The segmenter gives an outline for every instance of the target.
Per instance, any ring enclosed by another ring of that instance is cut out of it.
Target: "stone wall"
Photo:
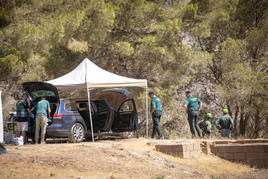
[[[224,159],[236,162],[241,162],[249,164],[253,167],[262,168],[268,168],[268,143],[252,143],[248,143],[240,144],[242,143],[225,144],[214,144],[210,145],[211,154],[212,153]]]
[[[199,157],[201,152],[200,143],[198,142],[181,142],[183,143],[179,143],[161,144],[155,145],[156,150],[161,152],[167,154],[178,157],[188,159],[193,158],[197,158]]]
[[[243,163],[248,164],[253,167],[262,168],[268,168],[268,139],[259,139],[255,140],[249,139],[244,140],[215,140],[199,141],[201,142],[195,141],[161,141],[161,144],[156,142],[155,146],[156,150],[170,155],[186,159],[197,158],[200,156],[201,151],[206,154],[213,154],[224,159],[234,162],[239,162]]]

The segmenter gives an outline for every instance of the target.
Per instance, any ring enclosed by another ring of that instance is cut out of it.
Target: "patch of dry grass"
[[[91,143],[69,144],[30,145],[16,147],[18,146],[7,146],[8,154],[2,155],[0,157],[0,165],[5,167],[0,167],[1,179],[10,178],[25,178],[29,179],[44,178],[105,178],[153,178],[159,176],[169,176],[173,178],[189,178],[188,174],[182,174],[177,171],[181,168],[173,168],[171,169],[160,163],[154,161],[148,155],[134,149],[129,150],[122,145],[126,140],[122,141],[115,141]]]
[[[201,154],[201,156],[197,159],[184,159],[177,157],[175,157],[156,151],[154,145],[147,145],[154,141],[155,140],[146,139],[142,139],[137,142],[133,143],[125,143],[125,146],[139,150],[144,151],[149,151],[154,152],[161,156],[162,156],[168,160],[180,163],[181,164],[189,167],[189,168],[197,170],[208,176],[216,176],[226,174],[232,174],[236,175],[243,174],[253,171],[253,169],[246,165],[241,163],[236,163],[225,160],[220,158],[213,155],[209,155]],[[201,141],[198,139],[193,139],[190,141]],[[187,139],[183,139],[184,142]]]
[[[209,156],[203,155],[199,158],[194,160],[177,158],[156,151],[154,146],[155,140],[140,138],[139,139],[117,140],[102,140],[95,143],[87,142],[76,144],[58,144],[36,145],[28,145],[19,147],[10,145],[6,146],[9,153],[0,156],[0,169],[1,179],[12,178],[25,178],[29,179],[44,178],[78,178],[80,177],[84,179],[89,178],[157,178],[164,176],[164,178],[210,178],[214,176],[218,177],[235,178],[245,178],[248,173],[252,174],[252,169],[245,165],[229,162],[214,156]],[[265,173],[267,171],[263,171],[262,175],[267,176]],[[253,175],[248,175],[252,178]]]
[[[249,167],[243,164],[239,163],[235,163],[224,160],[215,156],[202,154],[198,159],[182,159],[177,157],[169,156],[171,155],[166,155],[156,151],[160,155],[164,155],[170,160],[178,162],[191,168],[196,169],[207,175],[211,176],[214,175],[219,175],[228,173],[229,174],[233,174],[246,173],[251,171],[253,170]]]
[[[122,146],[127,149],[132,150],[143,153],[154,153],[163,158],[168,162],[171,162],[175,164],[179,164],[188,168],[193,171],[198,171],[202,173],[202,176],[193,176],[189,178],[265,178],[268,176],[268,170],[255,170],[246,165],[239,163],[234,163],[217,157],[212,155],[207,155],[203,154],[197,159],[183,159],[164,154],[156,151],[154,145],[156,141],[151,139],[140,138],[136,139],[125,140],[119,143],[115,142],[115,146],[116,145]],[[170,168],[164,169],[163,167],[159,168],[159,173],[165,173],[166,170],[171,170]],[[150,164],[154,162],[148,160],[148,165],[145,165],[149,171],[151,167]],[[187,176],[182,176],[176,175],[175,179],[176,178],[188,178]],[[136,164],[142,168],[144,164],[143,162]],[[180,139],[180,141],[189,141],[189,139]],[[200,141],[200,139],[191,139],[191,141]],[[208,142],[214,139],[207,139]],[[107,141],[113,143],[113,141]],[[156,143],[161,142],[160,140]]]

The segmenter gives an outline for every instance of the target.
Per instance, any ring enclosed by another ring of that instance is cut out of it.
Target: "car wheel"
[[[79,123],[76,123],[72,126],[71,131],[69,138],[69,141],[74,143],[78,143],[83,141],[85,135],[85,131],[83,125]]]

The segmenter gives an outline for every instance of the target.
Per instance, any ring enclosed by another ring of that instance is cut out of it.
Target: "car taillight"
[[[61,119],[62,118],[62,114],[54,114],[53,119]]]

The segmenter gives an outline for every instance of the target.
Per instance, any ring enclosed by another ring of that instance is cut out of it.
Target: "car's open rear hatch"
[[[41,98],[41,97],[45,97],[48,101],[52,103],[56,103],[59,102],[59,96],[57,88],[51,84],[44,82],[26,82],[22,84],[24,91],[25,91],[31,96],[33,100],[37,100]]]

